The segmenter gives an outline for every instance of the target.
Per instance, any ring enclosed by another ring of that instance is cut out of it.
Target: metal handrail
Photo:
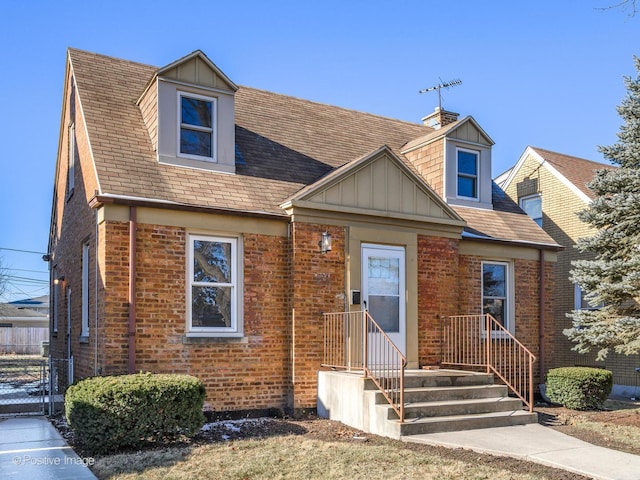
[[[535,355],[490,314],[482,315],[468,315],[443,317],[443,364],[471,367],[485,367],[488,373],[494,373],[528,408],[529,412],[533,412],[533,364],[536,359]]]
[[[406,358],[384,331],[375,321],[367,310],[354,312],[324,313],[324,358],[322,366],[350,370],[362,370],[365,378],[370,378],[398,415],[400,422],[404,422],[404,390]]]

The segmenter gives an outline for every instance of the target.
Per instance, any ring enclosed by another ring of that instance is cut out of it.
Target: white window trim
[[[74,190],[75,172],[75,166],[76,154],[75,156],[76,148],[75,124],[71,123],[68,130],[68,139],[69,147],[68,156],[67,195],[68,197],[71,196]]]
[[[455,162],[456,175],[455,180],[456,198],[472,201],[480,202],[480,158],[481,152],[476,150],[469,149],[458,147],[456,147]],[[459,152],[464,152],[473,154],[476,158],[476,174],[475,176],[459,172]],[[458,180],[460,176],[467,178],[475,178],[476,196],[474,197],[460,195],[458,188]]]
[[[536,198],[540,198],[540,205],[541,211],[540,224],[537,224],[542,228],[543,217],[542,208],[542,196],[540,193],[536,193],[530,195],[524,196],[519,199],[519,204],[520,208],[524,211],[523,202]],[[535,218],[531,217],[530,218],[538,223]]]
[[[217,117],[217,100],[216,98],[178,90],[177,93],[177,113],[176,152],[177,157],[217,163],[217,128],[218,124]],[[183,124],[181,115],[182,109],[181,97],[186,97],[211,102],[212,113],[212,128],[203,127],[187,124]],[[184,127],[189,129],[206,132],[211,132],[211,157],[184,153],[180,152],[180,147],[181,129]]]
[[[512,335],[515,335],[515,324],[514,320],[515,300],[515,290],[513,280],[514,276],[513,271],[513,263],[502,260],[483,260],[481,263],[481,299],[480,310],[483,314],[484,312],[483,304],[484,306],[484,265],[488,264],[495,265],[502,265],[506,267],[505,270],[506,277],[505,282],[506,291],[504,321],[504,328],[509,331]],[[504,332],[492,332],[492,338],[500,338],[506,335]],[[485,328],[483,324],[483,334],[486,334]]]
[[[189,234],[187,246],[187,270],[186,292],[187,304],[186,337],[222,337],[231,338],[243,336],[243,310],[242,306],[243,264],[242,241],[241,237],[232,236]],[[208,283],[193,282],[194,273],[193,268],[194,263],[193,244],[195,240],[212,241],[217,241],[231,243],[231,250],[232,280],[230,284],[215,284],[223,286],[231,286],[232,290],[231,301],[231,327],[192,327],[192,285],[212,285]]]
[[[82,245],[82,290],[81,294],[82,300],[82,310],[81,337],[89,337],[89,271],[90,251],[89,242],[84,242]]]

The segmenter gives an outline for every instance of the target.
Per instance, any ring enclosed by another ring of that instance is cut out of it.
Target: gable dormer
[[[198,50],[158,70],[139,99],[138,103],[160,163],[231,173],[235,173],[235,119],[234,96],[238,87],[202,52]]]
[[[470,115],[457,121],[457,114],[436,111],[436,113],[449,121],[437,122],[434,131],[405,145],[402,152],[414,165],[433,189],[450,205],[456,205],[492,209],[491,148],[494,142]],[[432,119],[432,114],[424,119]]]

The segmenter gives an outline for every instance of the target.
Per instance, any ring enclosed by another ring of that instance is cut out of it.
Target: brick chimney
[[[441,109],[440,107],[436,107],[433,113],[422,118],[424,125],[431,127],[435,129],[439,129],[458,120],[459,114]]]

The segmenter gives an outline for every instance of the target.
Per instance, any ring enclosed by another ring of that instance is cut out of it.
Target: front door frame
[[[403,246],[398,246],[368,243],[361,243],[362,292],[362,300],[364,309],[370,307],[369,296],[368,275],[367,271],[368,263],[368,259],[372,257],[380,257],[394,259],[398,260],[398,323],[398,327],[397,331],[384,331],[403,354],[407,355],[407,316],[406,293],[406,248]],[[375,315],[372,316],[376,320]]]

